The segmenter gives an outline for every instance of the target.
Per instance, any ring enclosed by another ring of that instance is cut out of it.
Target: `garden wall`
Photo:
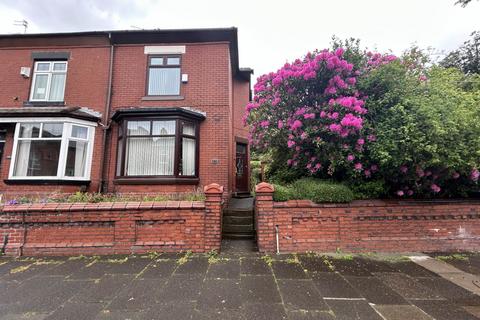
[[[150,251],[167,252],[191,251],[196,252],[207,252],[211,250],[220,250],[221,239],[222,187],[212,183],[204,188],[206,200],[190,202],[184,201],[96,203],[58,203],[15,205],[6,205],[0,208],[0,247],[4,246],[6,255],[64,255],[87,254],[118,254],[141,253]]]
[[[480,251],[480,202],[464,201],[433,202],[411,201],[355,201],[349,204],[315,204],[308,200],[273,202],[273,187],[265,182],[256,186],[256,202],[255,209],[258,247],[261,252],[276,252],[276,237],[275,226],[279,228],[279,247],[281,252],[334,251],[338,249],[348,252],[376,251],[381,252],[422,252],[445,251]]]

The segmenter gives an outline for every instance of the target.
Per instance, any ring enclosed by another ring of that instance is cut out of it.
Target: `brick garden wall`
[[[256,216],[258,249],[263,252],[276,252],[276,240],[275,225],[279,230],[279,246],[281,252],[332,251],[339,249],[348,252],[374,251],[383,252],[405,252],[462,251],[478,251],[480,247],[480,202],[446,202],[370,201],[355,201],[349,204],[315,204],[308,200],[273,202],[273,187],[265,182],[256,187]]]
[[[0,208],[0,233],[2,244],[5,235],[9,237],[4,251],[9,255],[64,255],[87,254],[120,254],[139,253],[151,251],[166,252],[176,252],[190,250],[194,252],[207,252],[211,250],[220,250],[221,238],[222,187],[215,183],[205,187],[206,200],[190,202],[184,201],[104,203],[58,203],[19,205],[10,205]]]

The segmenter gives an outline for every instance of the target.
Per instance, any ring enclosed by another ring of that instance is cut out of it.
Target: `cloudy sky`
[[[364,46],[382,51],[391,50],[397,55],[414,43],[422,47],[434,47],[438,54],[453,49],[466,40],[471,32],[480,29],[480,1],[475,0],[465,8],[454,4],[455,0],[300,0],[243,0],[239,1],[223,0],[180,0],[174,1],[154,0],[0,0],[0,33],[22,33],[24,28],[14,25],[15,20],[27,20],[29,24],[27,33],[125,29],[139,28],[150,29],[224,27],[239,27],[240,66],[254,68],[256,75],[275,70],[288,60],[292,60],[314,49],[328,47],[332,34],[342,38],[351,37],[360,38]]]

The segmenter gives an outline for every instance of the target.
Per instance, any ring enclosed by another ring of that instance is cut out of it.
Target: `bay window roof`
[[[188,107],[146,107],[148,108],[140,107],[124,107],[116,110],[112,116],[112,120],[116,121],[121,119],[125,117],[132,117],[139,116],[144,117],[167,116],[183,116],[183,117],[201,121],[206,118],[206,113],[196,109]]]
[[[15,123],[24,118],[34,118],[38,117],[42,118],[47,117],[56,117],[54,118],[62,117],[78,119],[93,122],[98,122],[101,118],[102,114],[88,108],[76,106],[72,107],[44,106],[46,107],[32,107],[10,108],[6,108],[0,107],[0,123]]]

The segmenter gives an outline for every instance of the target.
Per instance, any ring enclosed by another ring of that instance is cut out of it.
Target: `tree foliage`
[[[465,73],[473,73],[480,74],[480,31],[476,31],[471,34],[471,38],[463,43],[458,49],[451,52],[440,62],[440,65],[447,67],[453,67],[457,68],[461,70]]]

